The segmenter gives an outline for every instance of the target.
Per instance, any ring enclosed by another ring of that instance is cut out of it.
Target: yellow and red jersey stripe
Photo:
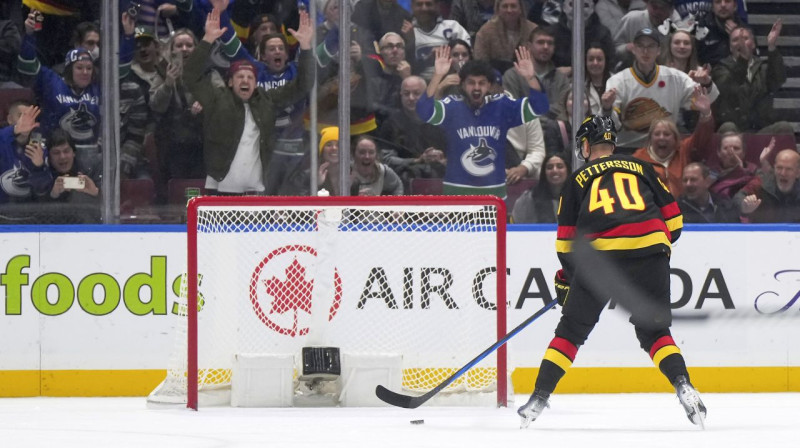
[[[671,336],[662,336],[652,346],[649,353],[652,360],[656,367],[658,367],[661,361],[668,356],[672,354],[680,354],[680,351]]]
[[[565,371],[570,368],[577,354],[578,348],[567,340],[559,337],[554,337],[544,355],[544,359],[554,363],[555,364]]]

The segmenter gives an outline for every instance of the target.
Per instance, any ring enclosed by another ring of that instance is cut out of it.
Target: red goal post
[[[186,407],[198,409],[200,391],[229,388],[230,369],[225,360],[236,353],[297,352],[302,345],[325,345],[341,347],[342,353],[399,353],[403,358],[403,389],[421,393],[430,390],[494,340],[506,335],[506,276],[496,274],[506,272],[506,211],[504,201],[492,196],[384,196],[380,197],[201,197],[190,200],[187,215],[187,278],[186,287],[186,366],[171,367],[168,378],[185,378]],[[505,346],[487,364],[474,367],[474,374],[451,386],[454,395],[471,392],[496,395],[496,405],[506,406],[508,373]]]

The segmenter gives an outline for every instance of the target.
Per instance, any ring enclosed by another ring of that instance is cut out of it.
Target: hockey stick
[[[477,364],[487,356],[496,350],[546,312],[555,306],[557,300],[553,300],[509,332],[504,337],[499,340],[446,379],[441,383],[431,390],[420,396],[410,396],[394,392],[380,385],[376,386],[376,394],[378,398],[387,403],[394,406],[412,409],[419,407],[445,388],[462,375]]]

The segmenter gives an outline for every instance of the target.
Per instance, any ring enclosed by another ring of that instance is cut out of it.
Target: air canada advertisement
[[[182,273],[186,264],[186,235],[181,232],[108,232],[49,233],[25,232],[0,234],[0,295],[3,299],[3,323],[0,335],[6,343],[0,345],[0,371],[22,370],[121,369],[165,369],[176,342]],[[299,241],[283,259],[273,251],[227,250],[214,256],[224,257],[230,270],[231,289],[214,279],[214,273],[200,270],[201,324],[222,301],[220,290],[228,291],[224,300],[243,303],[253,332],[272,332],[291,339],[304,336],[313,322],[314,302],[320,300],[332,327],[338,315],[354,333],[361,319],[366,326],[380,314],[394,316],[412,329],[417,318],[433,333],[410,332],[405,339],[411,348],[440,333],[463,331],[475,326],[467,351],[476,353],[495,342],[496,270],[490,257],[481,257],[471,241],[453,239],[427,256],[403,257],[407,242],[387,238],[388,246],[353,247],[349,242],[329,249],[323,263],[330,273],[310,282],[306,259],[318,257],[324,249]],[[800,366],[800,351],[795,348],[800,337],[800,232],[766,228],[753,231],[685,231],[673,250],[671,261],[671,297],[673,312],[673,336],[691,364],[711,367]],[[506,326],[509,330],[553,299],[553,275],[559,267],[555,252],[554,229],[511,230],[507,233]],[[648,367],[651,362],[638,346],[624,306],[612,301],[574,365],[589,367]],[[509,365],[537,367],[560,316],[557,306],[509,342]],[[328,295],[313,292],[324,284]]]

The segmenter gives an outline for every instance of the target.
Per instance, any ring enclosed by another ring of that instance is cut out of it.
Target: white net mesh
[[[402,354],[404,390],[423,392],[431,389],[496,340],[498,324],[496,273],[498,210],[494,205],[453,205],[427,203],[419,206],[358,204],[341,205],[341,197],[334,206],[255,204],[251,201],[235,206],[199,206],[197,227],[198,317],[198,384],[200,393],[229,387],[234,354],[241,353],[299,354],[304,345],[338,346],[343,354]],[[186,327],[180,326],[177,353],[164,383],[149,397],[151,402],[186,402]],[[496,357],[490,356],[455,382],[446,391],[493,391],[497,385]]]

